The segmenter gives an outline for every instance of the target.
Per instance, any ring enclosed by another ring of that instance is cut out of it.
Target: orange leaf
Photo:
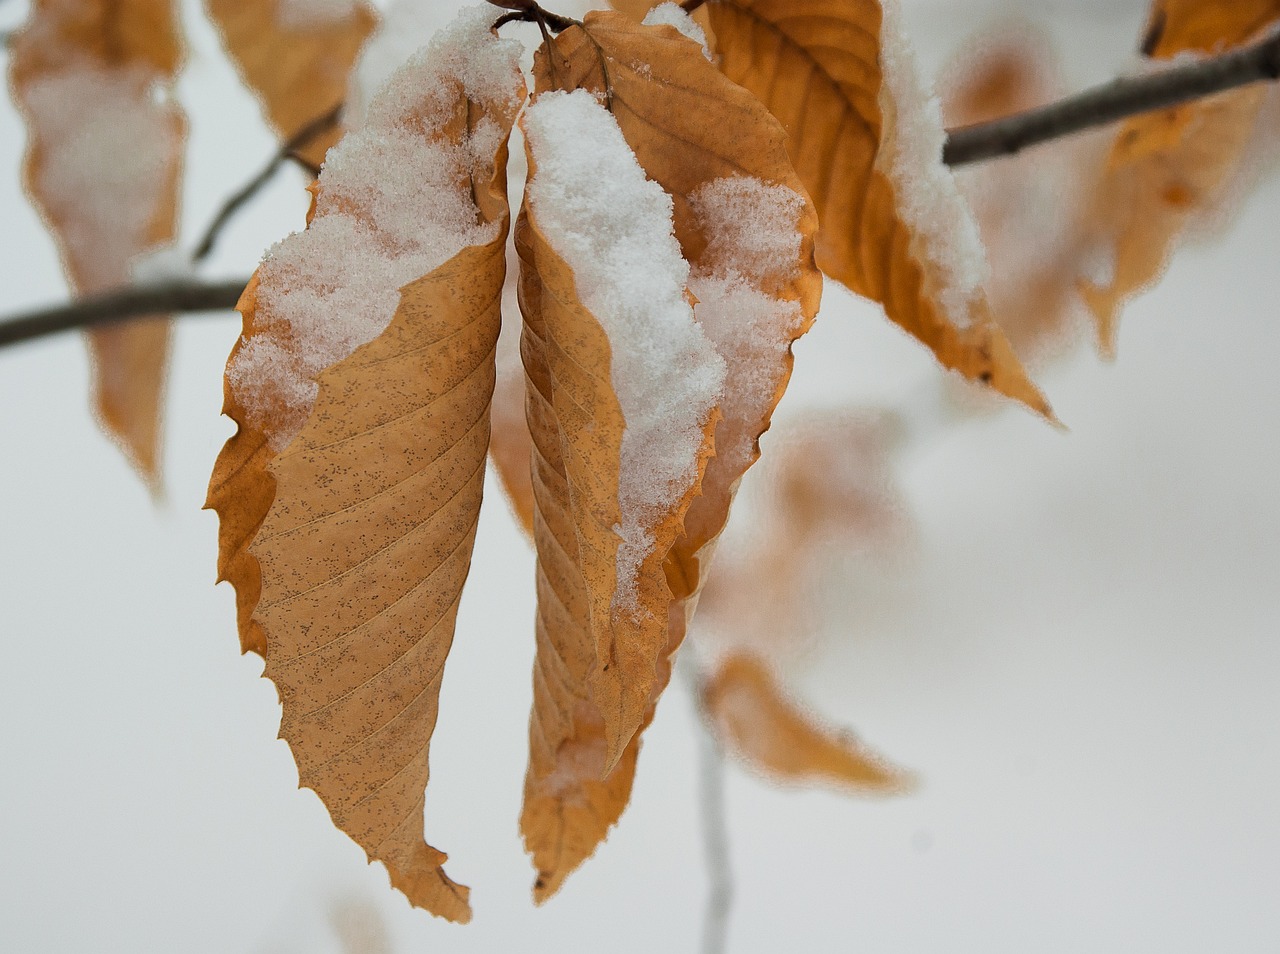
[[[714,429],[717,453],[706,465],[698,496],[681,502],[657,537],[656,556],[640,572],[645,584],[662,583],[644,603],[653,613],[644,623],[643,695],[632,695],[618,766],[601,781],[615,751],[590,648],[593,615],[584,589],[592,585],[575,567],[584,533],[563,501],[574,497],[575,454],[562,454],[556,384],[574,376],[563,368],[558,341],[583,337],[551,326],[550,310],[573,298],[573,284],[547,252],[534,215],[528,226],[517,225],[517,244],[528,267],[521,289],[526,318],[524,353],[530,383],[529,418],[536,448],[534,490],[540,505],[539,650],[523,830],[539,874],[534,896],[543,900],[592,852],[628,800],[640,738],[670,677],[670,657],[680,645],[713,541],[722,529],[736,482],[758,454],[756,443],[791,373],[790,345],[807,327],[817,309],[821,281],[811,258],[816,218],[787,159],[781,129],[755,99],[717,73],[697,47],[670,27],[640,28],[617,14],[591,13],[582,28],[565,31],[556,42],[553,60],[544,53],[534,63],[539,88],[606,90],[618,128],[648,177],[672,197],[676,238],[693,270],[689,286],[699,300],[694,313],[729,365],[725,394]],[[734,256],[735,232],[759,228],[763,245]],[[570,416],[580,402],[560,398]],[[783,230],[779,239],[762,239],[771,229]],[[755,214],[749,225],[740,220],[741,213]]]
[[[332,151],[319,181],[308,229],[275,247],[242,300],[247,331],[228,365],[228,408],[242,427],[219,458],[209,496],[223,520],[222,560],[253,620],[243,642],[265,637],[266,676],[275,682],[284,708],[280,733],[293,750],[302,785],[316,790],[337,825],[389,870],[392,883],[416,905],[455,921],[469,920],[468,891],[443,874],[444,854],[424,843],[422,809],[442,674],[469,565],[482,489],[509,212],[505,190],[506,142],[524,93],[517,46],[488,32],[496,13],[470,9],[391,79],[372,105],[369,124]],[[451,72],[462,49],[478,64],[463,77]],[[398,166],[413,170],[406,176],[369,176]]]
[[[304,0],[205,0],[209,16],[221,32],[228,52],[248,86],[261,98],[266,116],[282,140],[288,140],[303,128],[343,103],[346,96],[347,79],[361,47],[378,20],[374,8],[362,0],[352,0],[349,6],[338,5],[336,17],[323,3],[309,4]],[[320,165],[328,149],[341,137],[342,129],[335,123],[298,148],[298,154],[314,168]]]
[[[10,79],[31,133],[23,170],[27,189],[54,234],[70,283],[79,295],[100,292],[129,282],[133,258],[174,238],[186,121],[170,96],[180,53],[171,0],[86,0],[76,3],[36,0],[28,24],[14,40]],[[168,319],[146,318],[87,333],[93,363],[96,410],[103,424],[154,491],[160,480],[159,436],[169,343]]]
[[[813,720],[784,694],[767,666],[760,659],[743,653],[724,658],[701,688],[701,702],[709,720],[725,748],[759,772],[776,780],[798,783],[828,782],[875,794],[900,794],[910,789],[913,780],[909,774],[893,766],[865,748],[857,738],[847,731],[834,731]]]
[[[509,280],[503,292],[503,332],[498,344],[497,375],[491,415],[490,456],[518,524],[532,538],[534,531],[534,496],[531,473],[533,447],[525,412],[525,380],[519,354],[520,324],[516,285]],[[508,276],[517,274],[509,259]]]
[[[888,317],[929,346],[942,364],[1051,416],[1048,404],[1025,373],[1000,329],[993,323],[980,282],[983,268],[975,231],[941,162],[942,128],[915,85],[900,29],[884,22],[879,0],[708,0],[722,71],[755,94],[786,127],[790,157],[816,204],[821,227],[817,242],[817,263],[826,274],[884,306]]]
[[[1103,352],[1114,352],[1118,313],[1124,301],[1159,278],[1177,241],[1189,223],[1216,204],[1238,168],[1266,91],[1255,85],[1127,120],[1117,133],[1101,180],[1095,188],[1086,224],[1091,262],[1079,282],[1079,290],[1094,316]],[[1268,0],[1156,0],[1143,48],[1160,60],[1188,52],[1211,53],[1244,43],[1280,16],[1280,2]]]

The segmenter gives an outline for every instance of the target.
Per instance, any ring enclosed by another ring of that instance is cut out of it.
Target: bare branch
[[[1024,148],[1145,112],[1166,108],[1252,83],[1280,79],[1280,31],[1260,42],[1217,56],[1143,76],[1122,78],[1044,107],[989,122],[951,130],[944,148],[943,162],[956,166],[1016,153]]]
[[[235,213],[256,195],[286,161],[300,158],[295,155],[297,150],[338,122],[342,108],[341,104],[324,114],[310,121],[284,142],[263,168],[239,190],[227,199],[207,229],[202,239],[193,253],[193,261],[202,262],[212,250],[222,230]]]
[[[247,278],[209,283],[194,280],[153,285],[128,287],[104,294],[79,299],[66,304],[20,314],[0,322],[0,347],[31,340],[68,330],[109,324],[151,315],[162,315],[173,312],[197,312],[233,310],[247,282]]]

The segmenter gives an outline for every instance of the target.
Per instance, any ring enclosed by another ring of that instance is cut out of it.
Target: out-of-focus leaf
[[[305,0],[205,0],[209,16],[221,32],[228,51],[248,87],[261,98],[265,114],[282,139],[287,141],[310,123],[332,112],[345,99],[348,76],[364,41],[378,21],[374,8],[363,0],[353,0],[347,5],[336,5]],[[341,126],[335,123],[298,148],[297,153],[313,167],[319,167],[328,149],[341,137]]]
[[[867,749],[851,732],[834,730],[818,722],[786,696],[766,663],[750,654],[737,653],[722,659],[700,688],[701,702],[708,719],[724,747],[754,770],[775,780],[800,784],[829,783],[871,794],[899,794],[911,788],[912,777]]]
[[[174,238],[186,120],[170,95],[181,52],[171,0],[35,0],[27,26],[14,38],[10,72],[12,85],[31,132],[23,169],[27,189],[52,231],[74,291],[86,295],[129,283],[133,258]],[[160,430],[169,345],[169,320],[156,316],[87,332],[93,366],[95,407],[104,426],[154,491],[160,482]]]

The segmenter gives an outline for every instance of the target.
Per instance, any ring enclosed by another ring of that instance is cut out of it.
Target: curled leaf
[[[940,363],[1050,416],[1047,402],[1026,374],[1001,330],[993,323],[983,288],[985,265],[975,227],[940,159],[943,133],[935,102],[918,87],[908,45],[893,17],[897,6],[874,0],[708,0],[722,71],[758,96],[787,130],[789,155],[817,207],[820,229],[817,240],[817,263],[825,273],[856,292],[884,305],[887,316],[930,347]]]

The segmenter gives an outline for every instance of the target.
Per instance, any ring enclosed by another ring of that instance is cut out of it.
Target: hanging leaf
[[[424,843],[422,810],[442,673],[470,560],[483,483],[508,218],[505,181],[507,139],[524,95],[517,44],[499,39],[488,29],[496,14],[480,6],[464,12],[380,90],[364,127],[331,151],[317,186],[309,226],[271,250],[243,301],[247,330],[227,367],[228,411],[241,414],[240,431],[224,449],[209,493],[222,518],[226,545],[249,527],[249,550],[223,548],[241,599],[250,606],[254,625],[243,641],[265,636],[266,676],[276,682],[283,707],[281,734],[293,750],[302,785],[315,790],[339,827],[389,870],[392,883],[416,905],[453,921],[469,920],[468,891],[443,874],[444,854]],[[393,179],[377,173],[391,166],[413,171]]]
[[[540,596],[540,634],[530,761],[522,828],[540,874],[534,896],[545,899],[595,847],[626,805],[641,733],[670,677],[670,658],[681,642],[713,543],[723,526],[736,482],[758,454],[756,443],[791,373],[790,344],[807,328],[817,308],[821,280],[811,260],[816,218],[786,157],[782,130],[754,98],[715,72],[698,47],[671,27],[639,27],[617,14],[590,14],[581,29],[569,29],[534,64],[539,89],[587,89],[606,99],[624,141],[648,178],[672,197],[674,230],[683,257],[693,267],[686,281],[696,300],[696,320],[726,363],[726,380],[714,430],[717,453],[707,464],[698,495],[682,503],[667,526],[684,532],[658,534],[657,559],[641,568],[643,581],[662,573],[645,627],[644,696],[633,696],[620,762],[602,781],[599,769],[610,767],[610,719],[601,711],[598,673],[587,640],[596,617],[580,615],[588,600],[567,601],[562,586]],[[522,302],[526,312],[525,361],[531,384],[529,414],[536,447],[534,490],[554,488],[553,501],[573,498],[573,485],[560,489],[571,455],[559,464],[553,409],[557,376],[544,335],[545,282],[571,288],[566,277],[554,269],[547,275],[522,281]],[[539,546],[540,560],[577,559],[554,516],[546,521],[558,545]],[[532,275],[542,262],[533,226],[516,232]],[[570,621],[554,619],[551,610],[574,606]],[[563,515],[564,505],[553,502],[547,507]]]
[[[172,240],[176,227],[185,120],[170,95],[181,52],[170,0],[86,0],[76,3],[35,0],[27,26],[14,38],[10,74],[17,101],[28,122],[29,138],[23,173],[27,190],[52,231],[73,290],[84,296],[129,283],[134,258]],[[93,367],[95,408],[103,425],[154,491],[160,482],[160,430],[170,331],[168,319],[155,317],[87,331]]]
[[[1088,256],[1078,289],[1093,314],[1103,353],[1114,354],[1119,311],[1125,300],[1157,280],[1182,233],[1195,217],[1214,208],[1238,169],[1266,92],[1255,85],[1130,119],[1120,125],[1099,182],[1092,190],[1087,221]],[[1168,59],[1187,53],[1215,53],[1246,42],[1280,17],[1280,4],[1274,0],[1157,0],[1153,7],[1143,50],[1155,59]]]
[[[1048,404],[1025,373],[1000,329],[993,323],[983,289],[985,263],[975,226],[940,158],[944,135],[936,103],[919,88],[907,41],[890,13],[897,9],[874,0],[708,0],[721,70],[731,79],[755,93],[787,129],[789,155],[815,203],[821,226],[817,241],[817,263],[825,273],[856,292],[884,305],[887,316],[929,346],[942,364],[1050,416]]]
[[[807,784],[826,782],[849,787],[864,793],[887,795],[904,793],[912,786],[911,776],[868,750],[851,732],[833,730],[815,721],[784,694],[766,664],[749,654],[735,654],[721,661],[700,689],[701,706],[722,744],[733,755],[744,760],[750,768],[777,781]]]
[[[377,22],[376,10],[363,0],[324,3],[319,0],[205,0],[208,14],[223,36],[224,44],[247,86],[261,98],[267,119],[284,142],[290,140],[303,128],[332,113],[346,98],[347,80],[361,47]],[[318,169],[328,149],[341,137],[342,127],[335,121],[297,149],[300,158]]]

